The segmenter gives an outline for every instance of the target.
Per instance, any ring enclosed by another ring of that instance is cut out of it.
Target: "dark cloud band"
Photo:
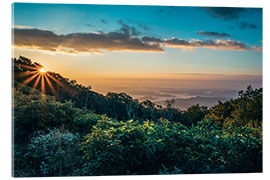
[[[240,25],[240,29],[256,29],[257,27],[257,25],[246,22],[241,22]]]
[[[150,43],[142,41],[140,38],[130,36],[129,33],[124,32],[94,33],[75,33],[64,35],[57,35],[50,31],[41,30],[37,29],[14,29],[14,46],[21,47],[25,47],[31,49],[35,49],[51,51],[55,52],[57,51],[69,53],[80,53],[97,52],[101,53],[105,50],[112,51],[135,51],[154,52],[163,51],[163,49],[159,43]]]
[[[247,10],[245,9],[247,8],[242,8],[226,7],[204,7],[205,11],[210,14],[210,15],[214,17],[219,18],[226,20],[230,20],[237,19],[241,13],[242,13]]]
[[[230,35],[226,33],[222,33],[212,32],[200,31],[196,33],[199,35],[201,35],[210,36],[223,38],[226,37],[230,37]]]

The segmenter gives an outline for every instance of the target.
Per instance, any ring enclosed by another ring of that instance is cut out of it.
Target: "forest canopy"
[[[262,172],[262,88],[254,89],[250,86],[245,90],[239,92],[238,98],[219,103],[212,107],[194,105],[184,110],[172,106],[173,101],[167,101],[166,106],[160,106],[148,100],[140,102],[123,92],[119,93],[109,92],[105,95],[94,92],[90,86],[87,87],[75,81],[64,77],[57,73],[48,71],[44,72],[38,72],[43,66],[25,57],[12,58],[14,72],[13,91],[13,125],[14,129],[13,160],[14,170],[13,175],[17,177],[58,176],[123,175],[148,174],[180,174],[209,173],[235,173]]]

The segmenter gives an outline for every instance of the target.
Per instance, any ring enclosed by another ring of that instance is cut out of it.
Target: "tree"
[[[106,96],[106,98],[108,102],[108,111],[107,111],[109,116],[112,117],[116,118],[120,120],[127,120],[133,118],[135,118],[137,115],[136,111],[137,105],[138,102],[134,101],[131,96],[128,95],[124,93],[116,93],[108,92]]]
[[[173,99],[167,100],[165,101],[166,105],[166,106],[168,109],[172,108],[175,102],[175,101],[174,97]]]
[[[90,84],[89,86],[87,86],[85,90],[86,90],[86,95],[85,108],[89,107],[88,106],[88,102],[89,92],[91,88]]]
[[[147,99],[147,100],[144,101],[139,104],[142,106],[142,112],[145,116],[144,119],[146,119],[155,120],[153,121],[157,120],[158,116],[157,111],[155,107],[156,105],[154,103]]]
[[[211,108],[209,112],[206,116],[205,118],[208,118],[220,125],[223,126],[230,126],[230,125],[238,127],[248,125],[246,126],[253,127],[261,127],[262,125],[262,88],[258,89],[254,89],[250,86],[248,86],[246,91],[240,91],[237,99],[232,99],[223,103],[219,102],[219,104]]]
[[[188,125],[186,126],[191,126],[192,124],[195,125],[204,118],[208,111],[208,108],[205,106],[201,106],[198,104],[193,106],[192,106],[187,109],[187,110],[183,112],[183,121],[182,119],[183,124]]]
[[[31,138],[30,143],[28,146],[28,152],[25,156],[31,159],[31,167],[34,172],[33,176],[67,176],[74,175],[80,166],[80,155],[78,146],[79,138],[78,134],[73,134],[67,131],[62,128],[59,129],[49,130],[48,134],[40,131],[37,131],[35,136]]]

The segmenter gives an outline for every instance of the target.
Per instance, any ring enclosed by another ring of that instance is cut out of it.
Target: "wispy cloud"
[[[200,40],[194,40],[188,41],[181,39],[171,38],[173,39],[169,39],[163,40],[163,44],[167,47],[179,48],[186,49],[201,48],[205,48],[219,50],[223,50],[242,51],[260,51],[263,49],[260,47],[253,46],[251,47],[247,47],[247,45],[239,41],[229,40],[219,40],[221,39],[213,40],[208,40],[204,41]]]
[[[121,26],[121,27],[120,31],[124,33],[124,34],[128,34],[129,36],[129,34],[133,36],[137,36],[141,34],[141,32],[137,30],[134,26],[130,26],[125,23],[121,20],[118,21],[118,22]]]
[[[160,15],[164,13],[169,14],[173,13],[177,11],[177,7],[173,6],[164,6],[160,8],[155,12],[155,14]]]
[[[150,29],[150,27],[144,24],[139,21],[129,20],[131,19],[127,20],[128,22],[135,25],[145,31],[149,31]]]
[[[100,21],[104,24],[108,24],[108,21],[104,19],[100,19]]]
[[[240,29],[256,29],[257,27],[257,25],[251,23],[245,22],[241,22],[240,25]]]
[[[87,23],[89,24],[84,24],[88,27],[96,27],[94,25]]]
[[[201,31],[197,32],[198,35],[201,35],[210,36],[223,38],[226,37],[230,37],[230,35],[226,33],[211,32]]]

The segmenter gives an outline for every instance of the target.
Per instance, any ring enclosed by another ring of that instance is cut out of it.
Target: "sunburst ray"
[[[59,85],[63,88],[68,92],[71,94],[72,94],[72,91],[69,89],[62,83],[58,80],[54,78],[54,77],[49,74],[47,74],[48,76],[49,77],[53,80]]]
[[[45,83],[44,76],[45,75],[41,74],[41,93],[44,94],[45,94]]]
[[[17,78],[18,76],[19,78],[31,75],[37,73],[37,71],[29,71],[25,72],[20,72],[15,74]]]
[[[25,80],[19,85],[18,90],[20,90],[29,83],[37,76],[40,74],[37,73],[27,79]]]
[[[41,75],[39,74],[30,92],[30,94],[33,94],[36,89],[37,86],[40,81]]]
[[[25,68],[34,70],[38,70],[38,67],[34,65],[36,67],[34,67],[27,65],[21,64],[18,66]]]
[[[58,94],[56,93],[55,89],[49,79],[46,74],[44,75],[46,82],[51,90],[51,91],[56,98],[58,98]]]

